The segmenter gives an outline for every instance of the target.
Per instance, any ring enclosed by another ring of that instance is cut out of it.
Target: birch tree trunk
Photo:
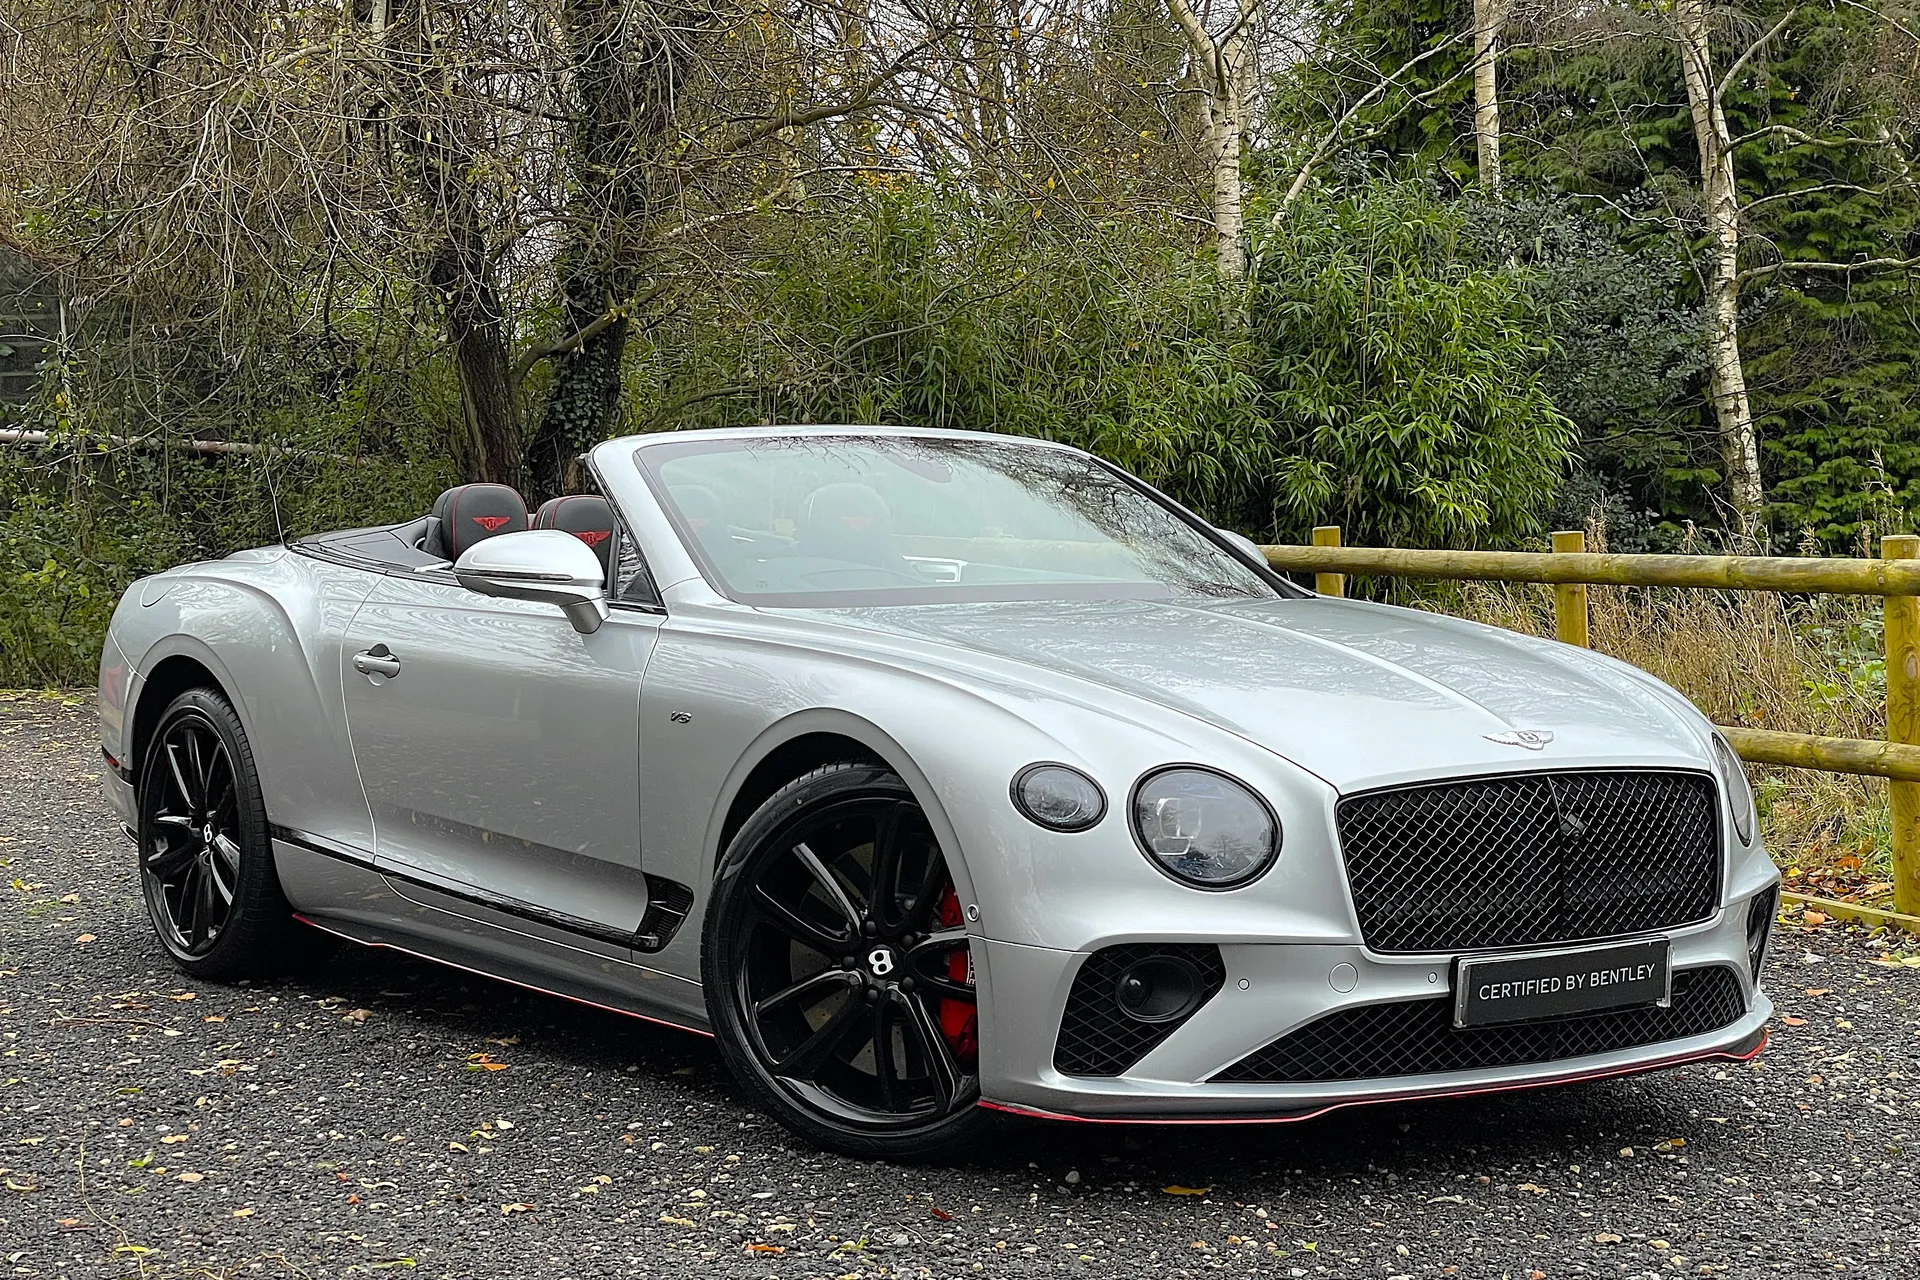
[[[1212,186],[1210,216],[1215,232],[1217,272],[1222,280],[1235,284],[1245,279],[1247,267],[1241,163],[1248,122],[1249,83],[1252,65],[1251,26],[1261,0],[1237,0],[1232,23],[1219,39],[1213,36],[1187,0],[1167,0],[1168,8],[1184,34],[1193,53],[1202,93],[1202,138],[1208,161]]]
[[[1711,52],[1708,0],[1674,0],[1672,13],[1690,111],[1700,157],[1702,206],[1709,237],[1706,277],[1707,341],[1711,375],[1711,392],[1729,501],[1736,529],[1749,541],[1758,540],[1764,495],[1750,402],[1739,347],[1739,201],[1734,175],[1731,139],[1714,76]]]
[[[1498,64],[1501,32],[1505,17],[1506,0],[1474,0],[1474,121],[1479,179],[1482,190],[1490,196],[1498,196],[1501,184],[1501,128],[1498,89]]]

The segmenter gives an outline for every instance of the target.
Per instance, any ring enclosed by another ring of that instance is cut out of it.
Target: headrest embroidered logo
[[[495,531],[508,522],[512,518],[505,516],[476,516],[471,519],[486,531],[490,533]]]
[[[1537,751],[1554,740],[1554,735],[1551,731],[1518,729],[1499,733],[1483,735],[1486,740],[1503,745],[1515,746]]]
[[[603,530],[581,530],[574,532],[576,537],[590,547],[596,547],[610,537],[610,532]]]
[[[846,515],[840,517],[840,521],[849,528],[856,531],[863,531],[873,523],[873,517],[856,515]]]

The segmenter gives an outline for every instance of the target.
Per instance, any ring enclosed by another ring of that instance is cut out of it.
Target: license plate
[[[1498,1024],[1644,1005],[1668,1006],[1671,1001],[1670,941],[1664,937],[1622,944],[1458,960],[1456,967],[1454,1025],[1460,1027]]]

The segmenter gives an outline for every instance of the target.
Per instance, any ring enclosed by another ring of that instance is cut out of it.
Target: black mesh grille
[[[1128,1017],[1116,1004],[1115,991],[1121,973],[1134,962],[1155,955],[1179,956],[1197,966],[1205,982],[1202,1006],[1224,985],[1225,971],[1217,946],[1201,944],[1130,944],[1105,948],[1090,955],[1074,979],[1056,1043],[1054,1065],[1061,1073],[1080,1076],[1115,1076],[1123,1073],[1181,1026],[1188,1019],[1146,1024]]]
[[[1733,969],[1720,966],[1674,973],[1671,1008],[1644,1006],[1550,1020],[1458,1029],[1452,1025],[1452,999],[1444,998],[1392,1003],[1343,1010],[1315,1020],[1246,1057],[1213,1078],[1220,1082],[1304,1082],[1372,1079],[1550,1062],[1691,1037],[1727,1027],[1745,1013],[1740,981]]]
[[[1720,866],[1717,789],[1709,775],[1678,772],[1595,771],[1514,775],[1409,787],[1358,795],[1341,801],[1335,814],[1354,902],[1365,941],[1379,952],[1427,952],[1579,941],[1686,924],[1710,918],[1719,898]]]

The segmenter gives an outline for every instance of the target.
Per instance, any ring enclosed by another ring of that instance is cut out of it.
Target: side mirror
[[[467,549],[452,568],[461,586],[482,595],[557,604],[577,631],[586,635],[597,630],[608,615],[603,570],[597,555],[573,534],[557,530],[526,530],[489,538]]]
[[[1269,562],[1257,544],[1250,539],[1232,530],[1216,527],[1215,532],[1256,565],[1269,568]]]

